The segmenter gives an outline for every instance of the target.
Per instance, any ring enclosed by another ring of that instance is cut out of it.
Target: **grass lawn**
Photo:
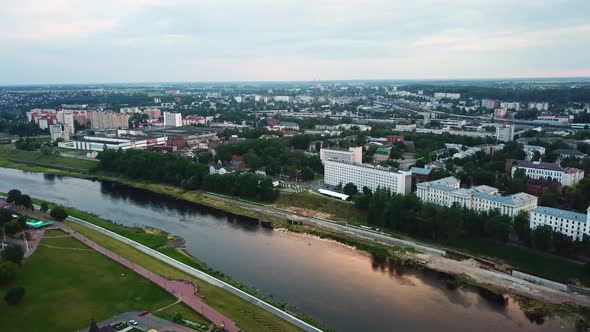
[[[33,169],[37,168],[42,172],[44,168],[50,168],[75,171],[78,171],[82,173],[87,173],[98,165],[97,161],[86,160],[56,155],[44,155],[37,151],[25,151],[12,149],[13,145],[2,145],[0,148],[0,166],[12,167],[20,161]],[[10,159],[18,160],[16,161],[10,161]],[[18,169],[23,167],[14,167]]]
[[[590,285],[590,275],[586,272],[583,264],[579,264],[556,256],[540,253],[530,249],[518,246],[497,243],[489,240],[474,238],[465,238],[453,243],[451,247],[478,256],[486,256],[492,258],[498,258],[513,266],[518,270],[554,280],[562,282],[568,282],[568,279],[574,278],[579,280],[585,285]]]
[[[133,310],[148,310],[153,311],[175,302],[175,298],[159,287],[148,280],[92,250],[82,250],[62,249],[67,248],[89,249],[72,237],[44,238],[36,252],[24,264],[13,286],[23,286],[26,290],[24,301],[17,306],[7,306],[3,300],[0,304],[0,311],[2,318],[2,331],[12,332],[29,331],[75,331],[89,325],[91,318],[101,321],[122,312]],[[9,286],[0,288],[0,295],[3,296]],[[54,248],[46,246],[61,247]]]
[[[220,288],[202,281],[174,268],[159,260],[141,252],[130,246],[96,231],[81,225],[66,220],[66,224],[82,234],[112,251],[141,265],[155,273],[162,274],[170,277],[191,280],[197,284],[199,291],[209,305],[231,318],[243,329],[247,331],[300,331],[299,329],[286,321]]]
[[[152,313],[157,316],[167,320],[172,321],[176,313],[180,313],[183,319],[188,320],[201,325],[207,325],[207,326],[211,324],[211,322],[181,302],[173,305],[161,311],[156,312]]]
[[[353,203],[349,202],[341,201],[322,196],[318,194],[306,192],[294,193],[289,193],[281,192],[279,199],[274,203],[279,207],[283,208],[294,207],[299,207],[327,213],[331,215],[333,220],[339,220],[354,223],[366,223],[366,214],[355,207]]]

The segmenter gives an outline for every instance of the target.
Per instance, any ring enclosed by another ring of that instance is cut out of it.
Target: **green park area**
[[[41,242],[34,254],[23,263],[13,284],[2,286],[0,290],[2,297],[9,287],[22,286],[27,290],[22,303],[10,306],[4,302],[0,303],[0,311],[2,315],[2,331],[12,332],[29,331],[75,331],[89,325],[91,319],[104,320],[122,312],[134,310],[145,310],[154,311],[174,303],[176,299],[164,290],[143,277],[116,263],[72,238],[59,231],[51,231]],[[188,319],[200,315],[186,310],[182,314]],[[171,315],[168,310],[165,315]]]
[[[14,149],[12,145],[0,145],[0,167],[8,167],[34,171],[45,172],[48,168],[68,172],[72,172],[87,173],[99,164],[95,161],[50,154],[51,155],[44,154],[39,151],[30,151]]]
[[[260,330],[269,331],[300,331],[298,328],[278,317],[220,288],[202,281],[188,274],[176,269],[165,263],[159,260],[141,252],[134,248],[128,245],[87,227],[81,225],[67,220],[66,224],[78,232],[84,235],[108,249],[126,258],[131,260],[155,273],[165,275],[171,278],[190,280],[197,284],[200,294],[208,304],[225,315],[233,319],[239,327],[247,331],[256,331]],[[192,265],[199,266],[189,257],[185,255],[183,259],[181,252],[172,248],[168,248],[165,253],[174,252],[173,258],[180,258],[185,262],[192,262]]]

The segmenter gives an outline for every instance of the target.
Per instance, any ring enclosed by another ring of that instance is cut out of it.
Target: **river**
[[[477,290],[465,289],[450,290],[436,274],[400,268],[381,262],[367,254],[334,242],[291,233],[263,228],[211,209],[107,181],[98,181],[26,172],[12,169],[0,168],[0,191],[4,192],[16,188],[31,196],[84,210],[125,225],[154,227],[185,238],[188,252],[214,269],[222,272],[272,298],[276,302],[287,302],[301,312],[315,318],[338,331],[564,331],[574,331],[571,327],[563,328],[559,321],[531,322],[511,298],[505,306],[483,297]]]

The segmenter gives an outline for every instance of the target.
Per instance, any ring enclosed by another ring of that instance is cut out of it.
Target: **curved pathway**
[[[197,293],[197,288],[195,284],[191,282],[183,280],[173,280],[161,275],[158,275],[131,261],[112,252],[77,232],[60,222],[56,222],[52,228],[58,228],[69,234],[91,248],[121,264],[150,280],[166,290],[174,296],[218,326],[223,326],[229,332],[237,332],[241,331],[233,321],[203,302],[202,298]],[[36,236],[36,240],[35,249],[44,232],[41,232],[40,236]],[[34,251],[30,244],[29,254]]]

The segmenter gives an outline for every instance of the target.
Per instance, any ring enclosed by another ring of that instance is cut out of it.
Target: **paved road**
[[[208,193],[203,194],[209,196],[215,199],[222,200],[229,204],[236,205],[251,210],[280,217],[300,223],[327,228],[343,233],[355,236],[360,238],[382,242],[386,244],[394,245],[411,248],[425,253],[444,256],[446,254],[444,250],[434,248],[422,245],[418,243],[393,237],[382,233],[350,226],[319,218],[307,217],[300,216],[290,211],[268,206],[225,197],[224,196]]]
[[[197,293],[197,287],[191,282],[183,280],[173,280],[161,275],[158,275],[131,261],[99,245],[86,237],[60,222],[56,222],[52,228],[58,228],[71,235],[89,247],[123,265],[148,279],[163,288],[190,307],[214,323],[219,326],[224,326],[227,331],[232,332],[239,332],[240,330],[234,322],[205,303]],[[36,237],[35,247],[30,249],[28,253],[32,254],[37,246],[42,235]]]
[[[155,329],[160,332],[194,332],[195,330],[182,326],[149,314],[144,316],[139,316],[140,312],[126,312],[117,315],[107,320],[97,323],[98,326],[101,327],[108,325],[113,325],[122,322],[126,323],[130,320],[134,320],[139,323],[135,326],[146,330]],[[83,331],[88,331],[88,328],[80,330]]]

